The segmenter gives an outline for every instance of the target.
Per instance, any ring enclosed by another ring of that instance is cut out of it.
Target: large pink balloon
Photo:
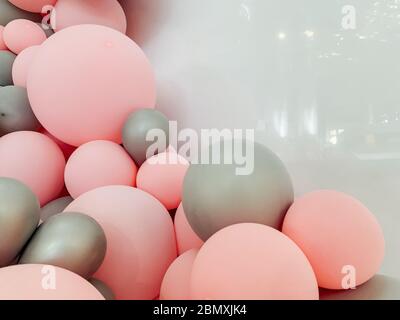
[[[57,197],[64,185],[64,177],[65,159],[63,154],[57,145],[51,139],[44,135],[36,132],[23,131],[8,134],[0,138],[0,176],[13,178],[22,182],[32,190],[40,200],[40,204],[43,205]]]
[[[135,164],[126,151],[119,145],[113,142],[100,140],[87,143],[81,146],[72,154],[67,163],[65,170],[65,184],[71,196],[75,198],[86,192],[103,186],[112,185],[118,185],[135,186],[137,169]]]
[[[12,76],[14,85],[26,88],[26,84],[28,72],[34,58],[40,46],[32,46],[25,49],[17,55],[12,68]]]
[[[52,26],[58,31],[71,26],[83,24],[92,24],[103,25],[117,30],[123,33],[126,33],[127,25],[126,17],[123,9],[117,0],[58,0],[52,13],[51,18]]]
[[[10,2],[21,9],[31,12],[42,13],[42,12],[45,7],[46,6],[55,4],[57,0],[7,0]]]
[[[82,25],[71,27],[56,33],[43,43],[31,67],[28,77],[27,86],[29,98],[36,117],[49,132],[62,141],[71,145],[78,146],[84,143],[95,140],[108,140],[121,143],[121,131],[124,123],[129,114],[139,108],[153,108],[155,104],[155,81],[152,69],[142,50],[130,39],[119,32],[104,26],[92,25]]]
[[[29,20],[23,19],[17,19],[8,23],[5,27],[3,31],[3,38],[6,45],[10,50],[17,54],[29,47],[42,44],[47,38],[47,37],[43,29],[37,24]]]
[[[197,235],[193,230],[188,221],[184,212],[182,203],[181,203],[176,212],[174,220],[174,224],[176,236],[177,241],[178,251],[180,255],[191,249],[199,249],[204,243]]]
[[[0,25],[0,50],[7,50],[7,47],[4,41],[4,40],[3,36],[4,26]]]
[[[45,265],[30,264],[24,265],[16,265],[0,269],[0,300],[104,300],[104,298],[89,282],[78,275],[67,270],[57,267]]]
[[[310,261],[316,274],[319,286],[328,289],[343,289],[343,285],[343,280],[350,281],[353,276],[357,286],[362,284],[372,278],[380,268],[384,255],[384,240],[383,233],[376,219],[370,211],[357,200],[345,194],[334,191],[323,190],[308,194],[296,200],[288,212],[283,225],[283,232],[299,245]]]
[[[254,300],[318,299],[319,294],[316,279],[311,266],[304,254],[288,237],[276,230],[265,225],[253,224],[237,224],[221,230],[215,234],[202,246],[193,264],[191,280],[191,297],[196,300],[241,300],[256,299]]]
[[[177,258],[171,265],[164,276],[161,288],[159,300],[190,300],[190,283],[192,268],[193,264],[199,250],[193,249],[185,253]]]
[[[101,225],[105,232],[107,240],[107,252],[103,264],[94,277],[107,283],[115,294],[117,299],[153,299],[159,295],[162,279],[169,266],[176,257],[176,245],[172,221],[166,209],[154,198],[148,194],[138,189],[125,186],[109,186],[96,189],[82,195],[66,208],[65,212],[72,211],[85,213],[93,217]]]

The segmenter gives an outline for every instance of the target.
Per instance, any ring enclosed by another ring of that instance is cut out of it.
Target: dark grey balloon
[[[58,266],[78,274],[85,278],[89,278],[95,273],[102,263],[105,256],[107,244],[104,232],[98,223],[92,218],[86,215],[79,213],[61,213],[48,218],[35,232],[22,254],[19,263],[22,264],[45,264]]]
[[[400,300],[400,279],[390,277],[382,275],[377,275],[364,284],[353,290],[332,290],[320,289],[320,300]]]
[[[40,208],[39,201],[30,189],[23,184],[13,179],[5,178],[0,178],[0,268],[12,264],[35,230],[38,224],[40,216]]]
[[[40,128],[40,124],[36,118],[31,108],[26,89],[21,87],[13,86],[7,86],[5,87],[0,87],[0,135],[2,135],[17,131],[35,131]]]
[[[5,25],[7,24],[11,21],[17,19],[27,19],[32,21],[39,22],[42,20],[41,16],[38,14],[28,12],[20,9],[13,5],[7,0],[0,0],[0,25],[6,26]]]
[[[236,165],[234,160],[229,164],[226,160],[218,164],[198,164],[190,166],[184,180],[183,193],[183,203],[184,211],[190,224],[199,237],[205,241],[216,232],[230,225],[241,223],[258,223],[267,225],[277,229],[281,228],[284,217],[294,198],[293,189],[290,177],[284,165],[278,157],[267,148],[255,142],[254,147],[254,152],[247,152],[248,159],[245,166]],[[218,153],[223,160],[225,151],[222,144]],[[241,167],[246,167],[248,171],[246,175],[245,170],[237,171]],[[237,157],[238,152],[233,152]],[[232,141],[226,142],[232,145]],[[238,141],[243,145],[244,141]],[[236,147],[236,151],[241,150]]]
[[[139,166],[146,160],[146,154],[148,149],[155,141],[146,141],[146,138],[149,131],[153,129],[158,129],[165,134],[165,147],[158,149],[158,153],[165,151],[165,150],[169,143],[169,122],[165,115],[156,110],[150,109],[141,109],[131,114],[128,118],[124,125],[122,133],[123,143],[124,147]]]
[[[55,200],[54,200],[43,207],[41,209],[41,219],[43,222],[47,220],[50,217],[63,212],[66,207],[73,201],[73,197],[67,196],[65,197],[59,198]]]
[[[9,51],[4,50],[0,50],[0,86],[6,86],[13,85],[12,72],[12,67],[14,63],[16,57],[17,56]]]
[[[106,300],[115,300],[115,296],[111,289],[103,282],[97,279],[93,278],[92,277],[89,281],[103,296]]]

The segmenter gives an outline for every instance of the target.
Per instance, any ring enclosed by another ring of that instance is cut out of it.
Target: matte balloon
[[[40,212],[39,203],[36,197],[30,189],[21,183],[15,180],[6,178],[0,178],[0,264],[0,268],[11,264],[18,255],[35,230],[38,224],[40,216]]]
[[[118,299],[153,299],[159,295],[162,279],[169,266],[176,257],[176,244],[172,221],[166,209],[152,196],[138,189],[125,186],[107,186],[90,191],[82,195],[67,207],[66,211],[84,212],[96,219],[105,231],[108,246],[105,260],[99,270],[94,277],[107,283]]]
[[[58,1],[56,0],[7,0],[19,8],[30,12],[42,13],[43,9],[47,6],[52,6]]]
[[[339,192],[327,190],[322,190],[307,194],[297,199],[287,213],[283,226],[283,232],[293,240],[305,253],[313,267],[320,287],[328,289],[343,289],[344,274],[354,279],[355,285],[360,285],[372,278],[378,271],[384,257],[384,238],[382,230],[374,215],[362,204],[357,200],[350,196]]]
[[[69,145],[61,141],[49,133],[46,129],[42,128],[38,131],[41,133],[47,136],[57,144],[62,151],[64,155],[65,159],[67,159],[68,160],[71,155],[76,149],[76,147]]]
[[[222,230],[213,235],[201,248],[193,264],[191,278],[191,298],[198,300],[317,300],[319,295],[317,282],[312,267],[303,253],[289,238],[277,230],[267,226],[258,224],[235,224]]]
[[[34,131],[40,128],[40,124],[33,113],[29,102],[26,89],[21,87],[13,86],[8,86],[6,87],[0,87],[0,136],[6,134],[17,131]]]
[[[92,218],[86,215],[79,213],[70,212],[54,215],[43,222],[32,237],[22,253],[18,264],[45,264],[57,266],[71,271],[87,279],[91,277],[98,269],[102,263],[106,254],[107,244],[106,238],[104,232],[98,223]]]
[[[12,75],[12,69],[14,61],[15,61],[16,55],[8,51],[2,50],[0,52],[0,86],[6,86],[11,85],[13,84]]]
[[[3,38],[6,45],[12,52],[18,54],[25,49],[31,46],[38,45],[42,44],[47,38],[47,37],[44,31],[40,26],[33,22],[29,20],[23,19],[18,19],[12,21],[5,26],[3,33]]]
[[[192,268],[193,264],[198,252],[199,251],[194,249],[184,253],[184,254],[180,256],[171,264],[166,273],[163,279],[159,300],[190,300],[190,285]]]
[[[169,144],[169,123],[167,118],[160,111],[149,109],[143,109],[134,112],[129,116],[124,125],[122,133],[122,138],[124,147],[139,166],[140,166],[147,160],[147,153],[149,149],[154,142],[151,138],[151,130],[157,130],[157,138],[162,134],[164,135],[164,146],[155,150],[157,153],[164,152]]]
[[[174,222],[175,232],[177,240],[178,251],[180,255],[191,249],[199,249],[204,243],[197,235],[193,230],[188,222],[185,214],[183,208],[182,203],[178,208],[175,215]]]
[[[62,189],[64,184],[63,173],[64,175],[65,161],[63,154],[57,145],[51,139],[44,135],[36,132],[26,131],[20,131],[8,134],[0,138],[0,176],[14,178],[26,184],[38,196],[41,206],[56,198]]]
[[[33,21],[40,22],[42,18],[39,14],[35,14],[27,12],[18,8],[10,3],[10,2],[3,0],[1,1],[0,2],[0,25],[4,25],[4,26],[10,22],[16,19],[28,19]]]
[[[95,287],[86,280],[72,272],[58,267],[43,265],[38,265],[30,264],[28,265],[17,265],[0,269],[0,300],[104,300],[103,296],[97,291]]]
[[[38,119],[49,132],[62,141],[75,146],[94,140],[109,140],[121,144],[121,133],[124,122],[130,113],[139,108],[153,108],[155,104],[155,81],[152,69],[142,50],[129,38],[117,31],[103,26],[93,25],[81,25],[71,27],[56,33],[41,45],[39,53],[33,63],[29,73],[27,84],[29,98],[34,112]]]
[[[3,34],[4,26],[0,25],[0,50],[7,50],[7,46],[6,45],[3,38]]]
[[[201,239],[206,240],[217,231],[232,224],[249,222],[265,224],[279,230],[287,210],[293,202],[293,189],[290,177],[282,161],[271,151],[258,143],[246,142],[239,140],[224,140],[224,148],[216,149],[217,144],[212,145],[208,150],[220,156],[219,164],[201,164],[191,165],[184,180],[183,197],[183,207],[189,222],[193,229]],[[242,147],[246,147],[245,159],[247,168],[234,163],[224,156],[225,151],[236,161],[238,149]],[[239,173],[238,168],[249,171]],[[227,150],[229,145],[233,147],[231,151]],[[202,153],[208,151],[203,149]]]
[[[43,207],[41,209],[40,217],[42,221],[45,221],[49,218],[64,211],[64,210],[73,200],[73,198],[69,196],[65,196],[52,201],[47,204]]]
[[[108,141],[92,141],[81,146],[70,156],[65,169],[65,184],[71,196],[75,198],[86,192],[103,186],[112,185],[118,185],[135,186],[137,170],[136,165],[124,149],[118,144]]]
[[[28,72],[32,62],[40,46],[32,46],[23,50],[16,58],[13,65],[12,70],[12,76],[14,85],[26,88],[26,84]]]
[[[105,299],[106,300],[115,300],[115,296],[114,294],[108,286],[103,282],[97,279],[93,278],[88,281],[102,294],[102,295]]]
[[[117,0],[58,0],[53,11],[51,16],[52,24],[54,24],[56,31],[58,31],[71,26],[85,24],[93,24],[106,26],[114,29],[122,33],[126,33],[127,25],[126,17],[123,9]]]

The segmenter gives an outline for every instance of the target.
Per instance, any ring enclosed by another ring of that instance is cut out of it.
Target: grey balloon
[[[0,86],[6,86],[13,85],[12,73],[12,69],[16,56],[16,55],[8,51],[4,50],[0,50]]]
[[[13,179],[5,178],[0,178],[0,267],[4,267],[13,263],[35,230],[38,224],[40,216],[40,206],[37,198],[30,189],[23,184]]]
[[[43,222],[45,221],[52,216],[63,212],[66,207],[73,201],[73,197],[67,196],[65,197],[59,198],[47,204],[43,207],[41,209],[41,219]]]
[[[169,122],[165,115],[156,110],[150,109],[141,109],[131,114],[125,122],[122,132],[123,144],[125,148],[139,166],[146,160],[146,154],[148,149],[155,141],[146,141],[147,134],[153,129],[158,129],[160,134],[162,133],[165,138],[165,146],[160,146],[157,153],[164,152],[169,143]]]
[[[227,226],[239,223],[258,223],[267,225],[277,229],[281,228],[284,217],[294,198],[293,189],[290,177],[283,163],[272,151],[260,144],[249,142],[248,146],[254,146],[252,153],[251,147],[247,153],[244,148],[242,154],[247,156],[246,166],[235,165],[235,161],[230,162],[225,160],[218,164],[206,163],[191,165],[188,170],[184,180],[183,191],[183,208],[189,222],[193,229],[201,239],[206,240],[215,233]],[[232,145],[232,141],[225,140],[219,151],[214,146],[209,151],[210,156],[215,149],[223,161],[224,157],[226,143]],[[231,152],[233,159],[237,159],[240,149],[234,147]],[[240,171],[236,169],[247,167],[249,172]],[[245,148],[244,141],[238,142]]]
[[[102,263],[104,259],[107,245],[104,232],[98,223],[92,218],[81,213],[62,213],[53,216],[40,225],[25,248],[20,259],[19,264],[45,264],[58,266],[78,274],[85,278],[89,278],[95,273]]]
[[[92,277],[89,281],[103,296],[106,300],[115,300],[115,296],[112,290],[103,282],[97,279],[93,278]]]
[[[32,13],[22,10],[17,7],[13,5],[7,0],[0,0],[0,25],[6,26],[4,25],[8,24],[11,21],[17,19],[27,19],[32,21],[39,22],[42,20],[41,16],[38,14]]]
[[[390,277],[382,275],[377,275],[364,284],[355,289],[345,290],[332,290],[320,289],[320,300],[400,300],[400,279]]]
[[[35,131],[40,128],[40,124],[36,118],[31,108],[26,89],[21,87],[13,86],[7,86],[5,87],[0,87],[0,135],[2,135],[17,131]]]

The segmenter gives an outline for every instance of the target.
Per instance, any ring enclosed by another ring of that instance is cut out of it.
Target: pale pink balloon
[[[29,47],[42,44],[47,38],[47,37],[43,29],[37,24],[29,20],[23,19],[17,19],[8,23],[5,27],[3,31],[3,38],[6,45],[10,50],[17,54]]]
[[[190,300],[190,285],[191,273],[193,264],[198,252],[195,248],[191,250],[186,252],[182,255],[177,258],[170,266],[165,275],[162,283],[159,300]]]
[[[16,265],[4,268],[0,268],[0,300],[104,300],[103,296],[86,280],[78,275],[62,268],[52,266],[35,264],[27,264],[23,265]]]
[[[137,187],[149,193],[159,200],[168,210],[175,209],[179,206],[182,198],[182,189],[184,177],[189,166],[189,162],[185,159],[173,151],[168,151],[156,155],[146,160],[139,169],[137,176]]]
[[[94,218],[101,225],[105,232],[107,240],[107,252],[104,262],[94,277],[107,283],[115,294],[117,299],[153,299],[159,295],[162,279],[167,269],[176,257],[176,242],[171,218],[165,208],[152,196],[136,188],[124,186],[107,186],[90,191],[82,195],[74,201],[66,208],[65,212],[75,211],[87,214]]]
[[[380,225],[372,213],[362,204],[352,197],[339,192],[327,190],[321,190],[306,195],[296,200],[289,210],[285,218],[283,226],[283,232],[299,245],[308,258],[313,267],[316,274],[319,286],[328,289],[343,289],[343,282],[346,286],[353,276],[357,286],[362,284],[372,278],[379,269],[384,257],[384,237]]]
[[[63,154],[59,147],[51,139],[44,135],[36,132],[26,131],[21,131],[8,134],[0,138],[0,176],[12,178],[20,181],[29,187],[36,195],[39,199],[41,206],[56,198],[62,189],[64,184],[64,177],[65,159]]]
[[[114,29],[125,34],[127,27],[127,20],[123,9],[117,0],[58,0],[51,15],[51,22],[54,29],[58,31],[71,26],[85,24],[90,24],[103,25]]]
[[[28,72],[34,58],[40,46],[32,46],[25,49],[17,55],[12,68],[12,73],[13,81],[14,85],[26,88],[26,84]]]
[[[0,25],[0,50],[8,50],[8,49],[4,41],[3,36],[4,26]]]
[[[42,13],[43,9],[47,6],[51,6],[55,4],[58,0],[7,0],[10,2],[21,9],[31,12]]]
[[[59,147],[62,151],[66,160],[68,160],[71,155],[76,149],[76,147],[69,145],[61,141],[52,135],[47,131],[43,128],[42,128],[38,131],[41,133],[47,136],[53,140]]]
[[[237,224],[221,230],[212,236],[200,249],[192,267],[191,284],[191,298],[198,300],[290,300],[313,300],[318,299],[319,295],[316,279],[311,266],[304,254],[293,241],[277,230],[264,225],[254,224]]]
[[[28,77],[27,86],[29,98],[35,115],[46,129],[53,135],[65,143],[76,146],[95,140],[109,140],[121,144],[121,133],[123,125],[129,114],[139,108],[153,108],[155,104],[155,81],[152,69],[146,57],[140,48],[129,38],[117,31],[103,26],[91,25],[80,25],[71,27],[56,33],[43,43],[31,67]]]
[[[191,249],[200,249],[204,242],[200,239],[189,224],[183,209],[183,205],[181,203],[176,212],[174,220],[174,224],[176,237],[177,241],[178,251],[180,255]]]
[[[103,186],[114,185],[136,186],[136,179],[137,169],[135,164],[126,151],[119,145],[109,141],[100,140],[87,143],[81,146],[70,156],[65,169],[65,183],[69,193],[74,199],[86,192]]]

